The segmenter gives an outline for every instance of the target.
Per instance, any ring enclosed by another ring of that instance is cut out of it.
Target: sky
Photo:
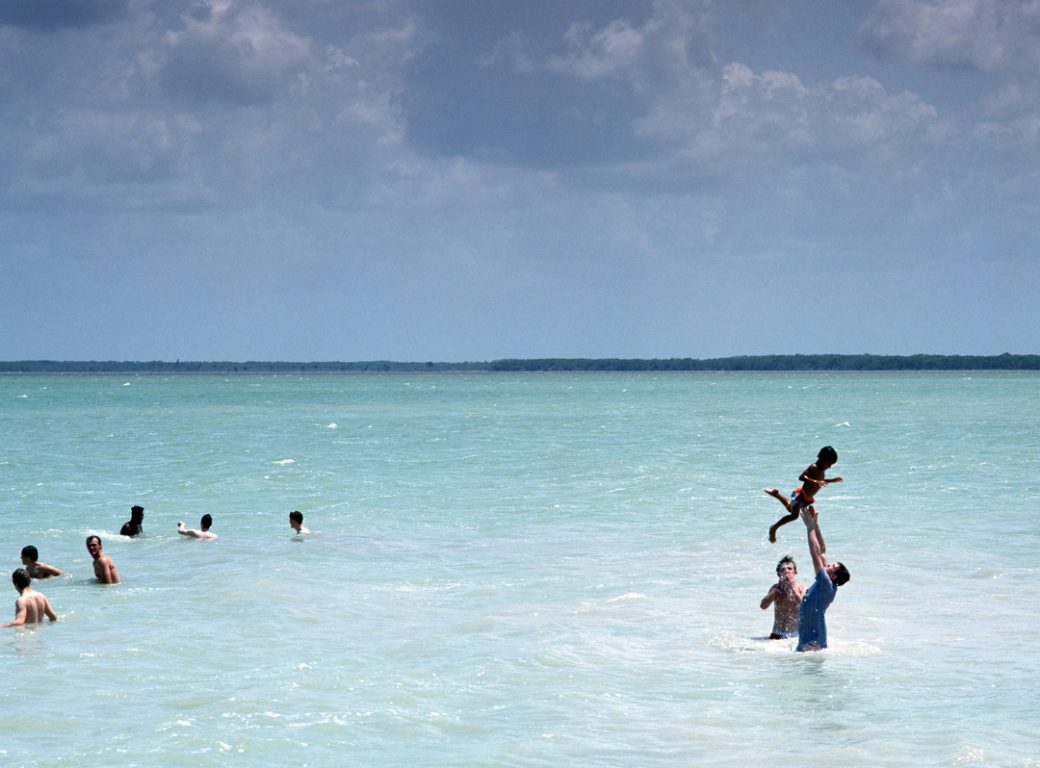
[[[352,0],[0,0],[0,360],[461,361],[548,357],[697,358],[790,353],[987,354],[1040,353],[1040,1],[1028,0]]]

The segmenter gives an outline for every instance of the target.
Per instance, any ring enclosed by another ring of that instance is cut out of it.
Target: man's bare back
[[[15,604],[15,620],[0,626],[5,627],[41,624],[45,615],[52,622],[57,621],[58,617],[52,609],[46,596],[30,588],[31,578],[25,569],[17,569],[12,575],[12,582],[19,595]]]
[[[49,618],[52,622],[58,620],[53,611],[46,596],[27,587],[16,601],[16,616],[23,605],[26,611],[24,624],[35,624],[42,623],[45,616]]]

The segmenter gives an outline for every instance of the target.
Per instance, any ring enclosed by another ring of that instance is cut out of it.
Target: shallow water
[[[2,631],[0,659],[9,681],[0,711],[0,766],[139,765],[739,766],[780,764],[1040,766],[1040,650],[1035,638],[1040,540],[1034,525],[1040,482],[1040,375],[1007,373],[893,374],[697,374],[0,377],[0,543],[12,570],[29,542],[68,575],[38,583],[62,618],[56,626]],[[790,550],[810,579],[803,525],[789,524],[771,546],[764,533],[783,510],[760,489],[777,484],[787,492],[824,443],[836,446],[845,483],[823,489],[816,501],[831,556],[847,563],[853,575],[828,613],[831,648],[819,654],[793,654],[791,641],[765,642],[772,616],[758,608],[779,557]],[[94,585],[83,538],[98,532],[124,578],[118,587]],[[189,541],[175,534],[178,519],[194,525],[205,511],[214,515],[217,542]],[[145,536],[130,541],[115,534],[135,502],[145,506]],[[312,535],[293,539],[286,517],[302,509]]]

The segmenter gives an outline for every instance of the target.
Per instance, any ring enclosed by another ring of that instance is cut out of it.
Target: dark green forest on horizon
[[[486,362],[411,362],[377,361],[356,362],[188,361],[0,361],[0,374],[27,374],[134,373],[138,374],[275,373],[480,372],[655,372],[826,371],[1040,370],[1040,355],[1005,354],[993,356],[944,355],[919,354],[906,356],[861,354],[856,355],[822,354],[739,356],[707,359],[679,358],[656,359],[580,358],[505,359]]]

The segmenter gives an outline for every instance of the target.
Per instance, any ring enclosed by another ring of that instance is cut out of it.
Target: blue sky
[[[1040,352],[1040,4],[999,0],[882,0],[790,2],[771,0],[357,0],[167,0],[0,0],[0,359],[193,360],[484,360],[512,357],[707,357],[769,353],[988,354]]]

